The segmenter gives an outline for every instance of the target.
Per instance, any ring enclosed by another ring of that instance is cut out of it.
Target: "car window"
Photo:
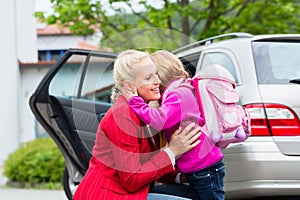
[[[289,84],[289,80],[296,79],[300,79],[300,58],[299,54],[300,50],[300,43],[286,42],[278,42],[272,41],[274,42],[253,42],[253,46],[254,58],[256,70],[258,81],[261,84]]]
[[[113,86],[114,86],[113,69],[113,60],[111,59],[96,57],[91,57],[87,68],[86,72],[81,93],[81,98],[89,99],[91,100],[103,102],[111,102],[110,98]]]
[[[52,80],[49,86],[49,94],[53,96],[62,97],[84,99],[88,99],[93,101],[104,102],[110,103],[110,97],[111,91],[114,85],[113,82],[113,76],[112,72],[113,66],[113,59],[105,58],[101,58],[96,56],[86,55],[72,55],[64,64],[55,75]]]
[[[236,71],[233,63],[228,55],[222,52],[210,52],[212,53],[208,53],[204,54],[203,60],[201,65],[200,68],[213,64],[217,64],[221,65],[231,72],[237,84],[238,82],[238,80]]]
[[[182,62],[184,66],[186,71],[188,72],[191,77],[195,75],[197,65],[199,61],[200,56],[200,52],[196,52],[198,53],[191,54],[186,56],[180,57],[179,58]]]
[[[64,97],[72,98],[77,96],[78,84],[83,68],[86,58],[86,56],[80,55],[72,55],[68,60],[59,70],[55,75],[51,81],[50,85],[49,86],[49,94],[53,96]]]

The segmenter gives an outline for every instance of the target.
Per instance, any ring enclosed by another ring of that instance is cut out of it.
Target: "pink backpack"
[[[250,124],[250,116],[247,109],[237,104],[239,97],[235,89],[236,83],[231,73],[225,68],[220,65],[214,64],[201,69],[191,80],[191,83],[195,89],[195,95],[198,101],[200,110],[205,120],[208,131],[213,142],[217,144],[221,148],[225,148],[231,143],[243,142],[251,135]]]

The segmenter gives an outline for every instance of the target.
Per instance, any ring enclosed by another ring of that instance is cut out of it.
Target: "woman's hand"
[[[137,92],[137,88],[136,87],[132,85],[126,84],[122,89],[122,93],[128,101],[131,97],[135,96],[138,96]]]
[[[200,132],[201,128],[200,126],[195,127],[195,123],[191,123],[183,130],[180,128],[173,133],[173,135],[172,135],[168,146],[173,153],[174,153],[175,157],[176,158],[180,157],[183,154],[189,151],[199,144],[200,142],[199,138],[202,133]]]

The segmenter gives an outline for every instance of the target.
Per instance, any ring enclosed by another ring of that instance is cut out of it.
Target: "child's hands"
[[[137,91],[137,90],[136,86],[135,86],[131,84],[126,84],[122,89],[122,93],[128,101],[131,97],[135,96],[138,96]]]

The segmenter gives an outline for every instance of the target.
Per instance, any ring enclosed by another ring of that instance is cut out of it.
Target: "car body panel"
[[[272,103],[284,105],[290,107],[296,113],[298,118],[300,117],[300,96],[296,95],[293,97],[294,94],[300,94],[300,85],[296,85],[291,84],[287,85],[283,85],[275,84],[269,85],[265,84],[267,85],[259,85],[259,89],[261,96],[262,102],[267,103]],[[300,136],[291,136],[289,137],[273,137],[273,138],[279,149],[282,154],[294,156],[296,155],[300,156]]]
[[[272,102],[290,106],[297,114],[299,118],[300,116],[300,111],[299,113],[300,105],[299,99],[297,94],[300,94],[300,85],[294,85],[290,84],[292,85],[259,85],[259,88],[263,102]]]

